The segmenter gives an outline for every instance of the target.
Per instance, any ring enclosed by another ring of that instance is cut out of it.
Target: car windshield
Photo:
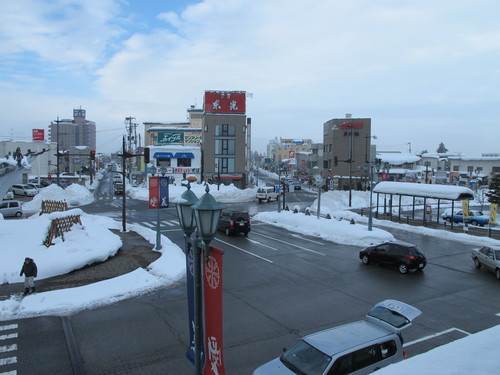
[[[303,340],[300,340],[285,352],[280,358],[281,362],[288,368],[296,374],[303,375],[321,375],[331,361],[331,357],[323,353]]]
[[[500,260],[500,250],[496,250],[494,251],[495,255],[495,259]]]
[[[381,306],[377,306],[370,311],[367,315],[374,317],[383,321],[397,328],[401,328],[410,323],[410,321],[404,316],[396,312]]]

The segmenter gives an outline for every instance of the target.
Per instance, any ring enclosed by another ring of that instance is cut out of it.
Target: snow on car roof
[[[414,196],[439,199],[460,200],[474,199],[473,191],[469,188],[456,186],[431,184],[410,183],[402,182],[387,182],[381,182],[376,185],[373,190],[374,193],[395,194],[395,195]]]

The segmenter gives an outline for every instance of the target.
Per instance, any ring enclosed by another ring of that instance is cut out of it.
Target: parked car
[[[243,233],[246,237],[251,230],[251,223],[250,218],[248,212],[242,211],[224,210],[221,214],[218,225],[218,230],[222,231],[228,236],[237,233]]]
[[[318,332],[304,337],[288,349],[279,357],[254,370],[253,375],[315,374],[319,375],[352,374],[360,375],[369,374],[381,368],[404,359],[406,355],[403,350],[403,339],[401,335],[401,331],[411,326],[411,322],[421,314],[420,310],[403,302],[392,300],[385,300],[375,305],[366,315],[364,320],[343,325]]]
[[[302,188],[300,181],[296,180],[294,180],[289,183],[289,191],[291,190],[295,191],[296,190],[301,190]]]
[[[12,191],[13,191],[15,195],[31,196],[35,196],[38,192],[37,190],[33,188],[26,184],[16,184],[12,186]]]
[[[27,185],[32,188],[38,191],[39,193],[44,187],[44,186],[40,184],[36,183],[28,183]]]
[[[3,196],[3,200],[10,200],[14,199],[14,194],[12,190],[13,189],[9,189],[6,193],[4,197]]]
[[[471,256],[477,269],[481,268],[483,266],[488,269],[494,272],[497,280],[500,280],[500,246],[496,246],[490,247],[485,245],[484,247],[472,250]]]
[[[2,201],[0,204],[0,213],[5,217],[21,217],[23,214],[22,205],[20,201],[14,200],[11,200],[7,201]]]
[[[16,166],[12,164],[6,162],[2,162],[1,164],[0,162],[0,176],[4,176],[6,174],[16,169]]]
[[[483,226],[489,224],[490,217],[484,214],[480,211],[473,210],[469,210],[469,215],[465,222],[474,225],[478,225]],[[456,214],[451,215],[451,211],[446,211],[442,216],[443,220],[451,223],[452,219],[454,223],[463,223],[464,221],[463,210],[459,210],[454,213]]]
[[[113,182],[119,182],[123,181],[123,178],[121,174],[117,173],[113,175]]]
[[[256,197],[259,201],[260,202],[265,201],[269,202],[272,200],[277,200],[280,195],[281,194],[277,193],[274,187],[262,187],[258,188],[256,193]]]
[[[385,242],[378,245],[370,246],[360,251],[359,257],[364,264],[375,263],[385,265],[397,266],[400,273],[405,274],[410,270],[423,270],[426,265],[426,258],[424,253],[416,245],[400,241],[391,241],[389,242]]]

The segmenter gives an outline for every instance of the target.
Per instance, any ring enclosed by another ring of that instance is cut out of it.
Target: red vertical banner
[[[202,375],[225,375],[223,356],[223,324],[222,287],[223,283],[222,276],[223,250],[210,245],[210,254],[207,261],[204,261],[203,279],[204,295],[205,331],[205,366]]]
[[[149,177],[149,209],[157,209],[159,205],[159,178],[157,177]]]

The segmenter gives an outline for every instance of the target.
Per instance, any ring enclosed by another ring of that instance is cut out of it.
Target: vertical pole
[[[373,186],[373,164],[371,161],[369,165],[370,169],[369,171],[370,175],[370,187],[369,185],[370,191],[370,208],[368,226],[368,230],[371,231],[372,231],[373,214],[372,211],[372,200],[373,192],[372,194]]]
[[[60,131],[59,122],[60,124],[59,116],[58,116],[56,121],[57,137],[56,142],[57,140],[56,151],[57,174],[56,181],[57,185],[60,186],[60,148],[59,144],[60,140]]]
[[[279,160],[278,163],[278,174],[279,178],[278,185],[280,189],[281,190],[281,170],[280,163],[281,165],[281,160]],[[280,199],[281,201],[281,192],[280,190],[280,194],[278,194],[277,202],[278,206],[278,213],[282,212],[281,211],[281,204]]]
[[[195,352],[195,375],[201,375],[201,334],[200,330],[201,322],[201,306],[202,302],[201,277],[201,254],[200,241],[197,236],[194,241],[194,247],[193,245],[194,255],[194,306],[195,314],[194,318]]]
[[[122,148],[122,182],[123,186],[122,207],[122,231],[126,233],[126,200],[125,179],[125,138],[123,135]]]
[[[158,174],[158,185],[157,183],[158,194],[159,200],[157,208],[157,216],[156,235],[156,245],[155,250],[161,250],[162,248],[161,242],[160,223],[160,204],[161,200],[160,191],[160,177]]]
[[[320,217],[320,207],[321,193],[322,183],[319,183],[318,190],[318,197],[317,214],[317,219],[321,218]]]
[[[350,140],[349,161],[349,207],[352,207],[352,168],[353,148],[353,137],[352,124],[352,120],[351,118],[349,123],[350,133]]]

